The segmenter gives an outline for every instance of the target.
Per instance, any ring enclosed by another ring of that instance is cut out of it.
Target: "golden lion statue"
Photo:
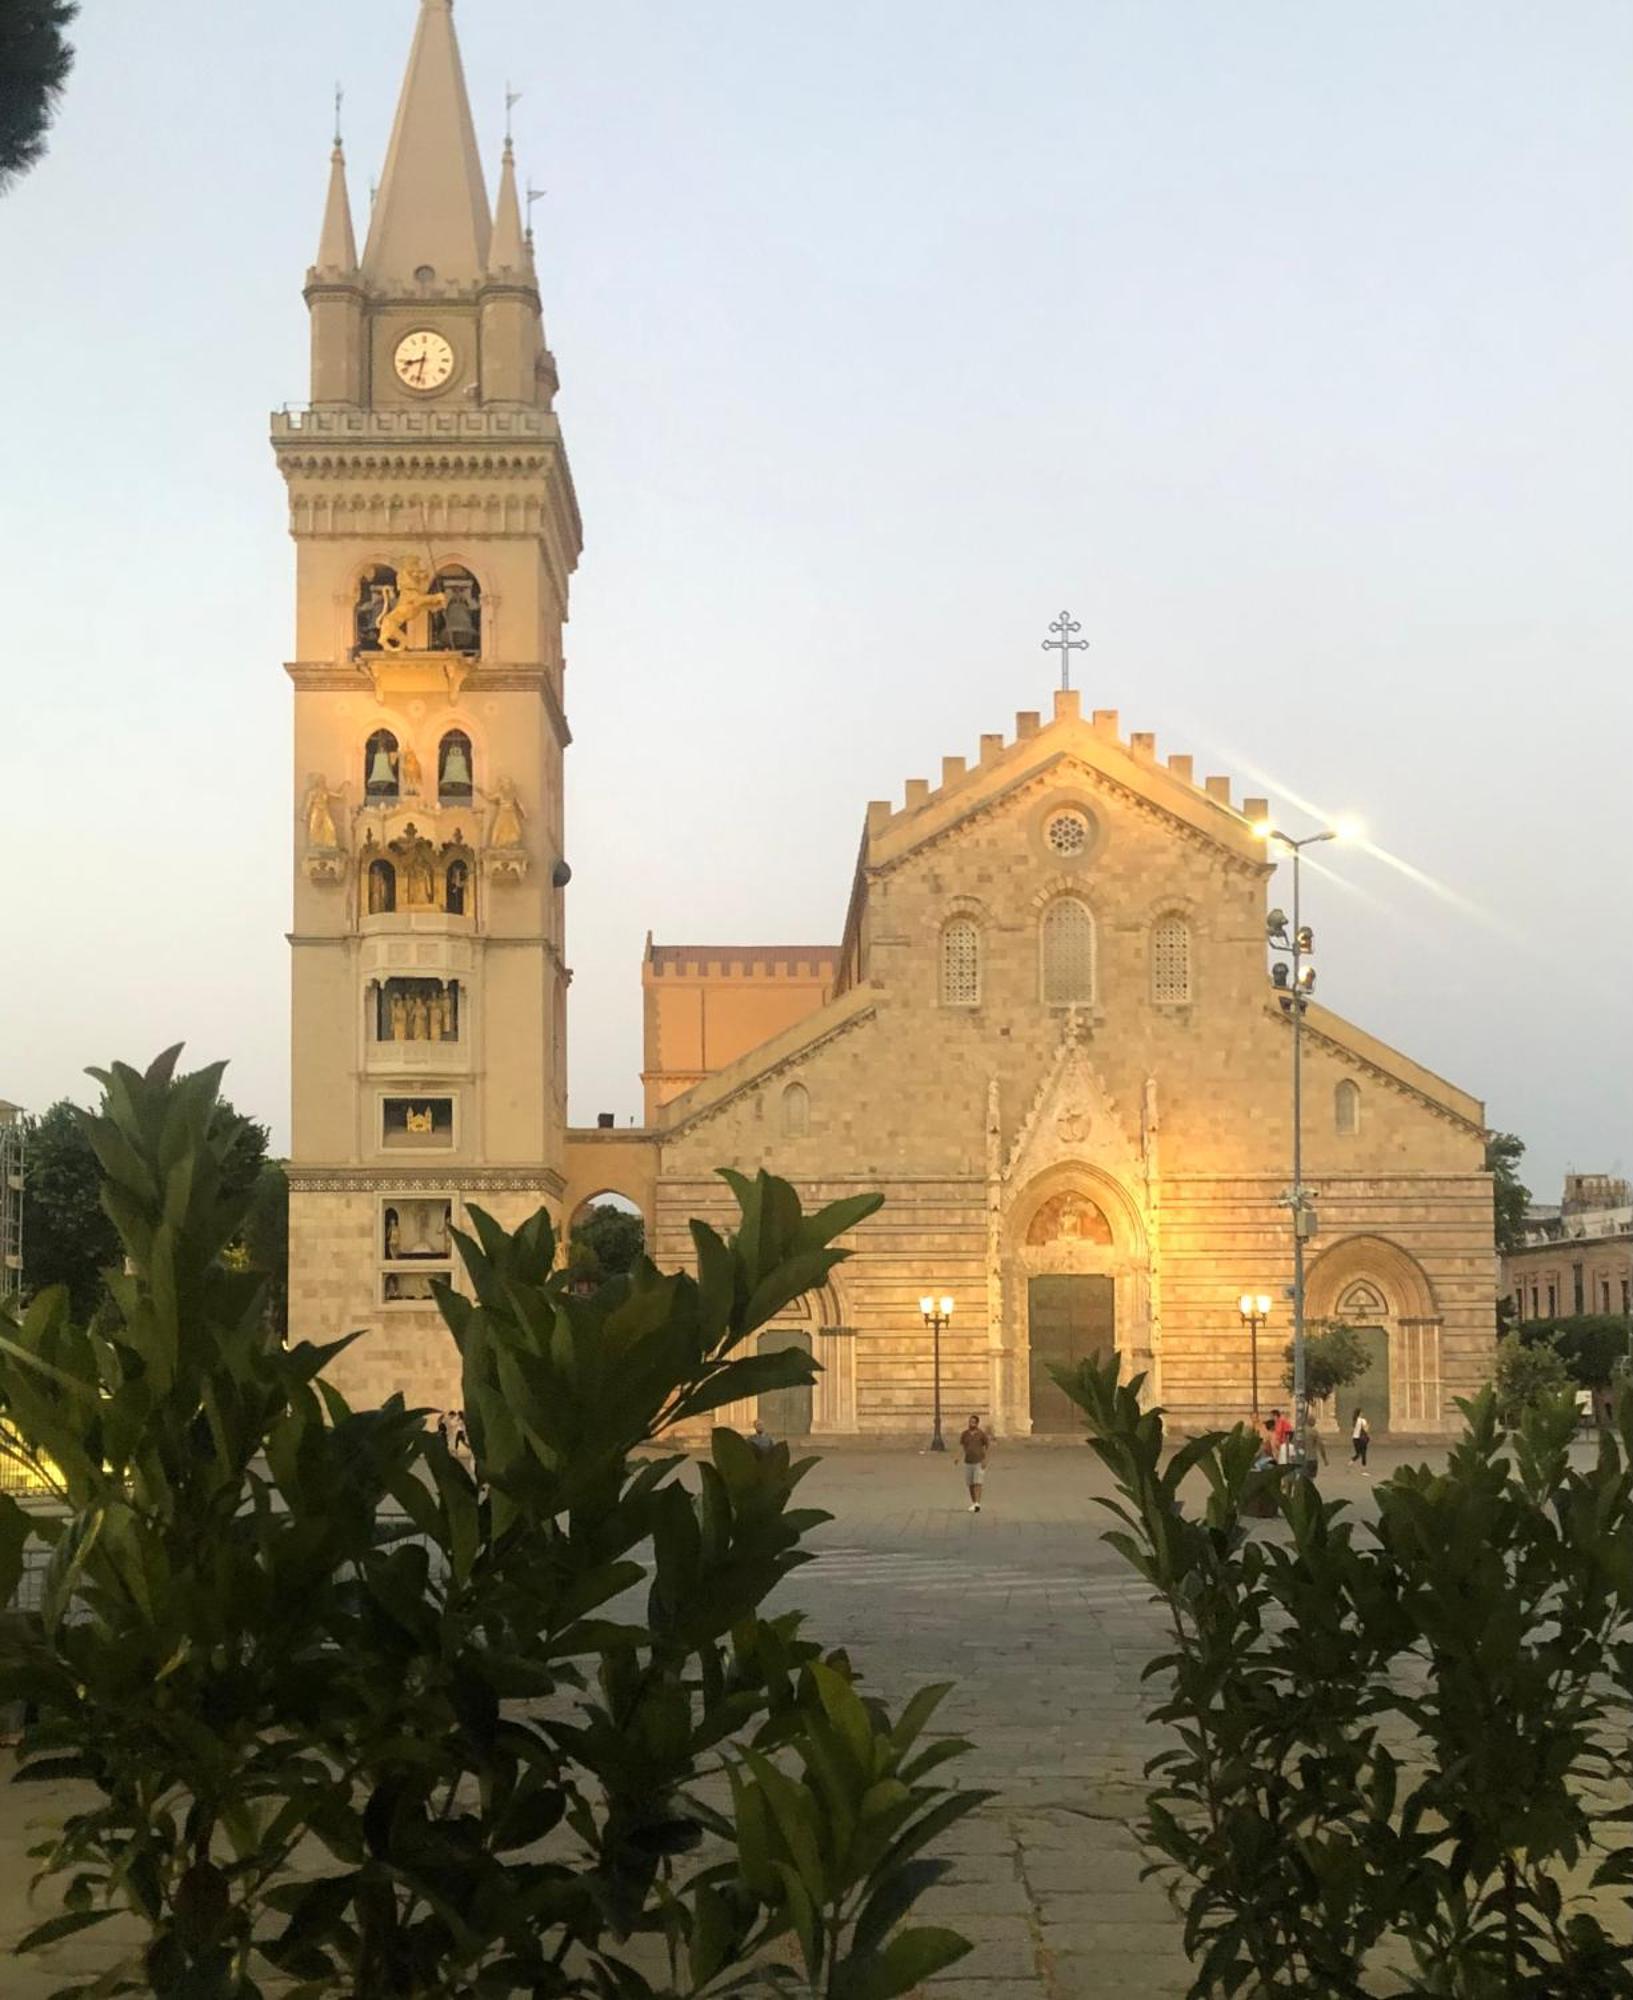
[[[407,632],[411,621],[419,615],[444,609],[448,601],[446,592],[426,589],[432,578],[428,567],[419,559],[412,559],[402,566],[396,591],[390,606],[380,615],[377,628],[377,643],[382,650],[393,651],[403,650],[407,644]]]

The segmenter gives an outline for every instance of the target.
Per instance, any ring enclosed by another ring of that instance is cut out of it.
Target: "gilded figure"
[[[503,780],[496,790],[496,807],[490,839],[494,848],[517,848],[523,844],[523,814],[513,784]]]
[[[314,850],[337,850],[339,843],[332,807],[332,796],[321,773],[314,773],[309,776],[305,804],[305,815],[308,844]]]
[[[401,752],[402,791],[406,797],[418,797],[422,789],[422,770],[417,754],[412,745],[404,743]]]
[[[406,649],[410,624],[420,616],[444,609],[447,603],[447,593],[428,589],[432,573],[420,558],[410,558],[399,569],[397,586],[390,603],[379,618],[376,637],[380,648],[388,652]]]

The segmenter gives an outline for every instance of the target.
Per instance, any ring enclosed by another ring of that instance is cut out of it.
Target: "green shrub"
[[[1491,1390],[1465,1409],[1469,1427],[1442,1471],[1406,1466],[1375,1488],[1376,1524],[1362,1524],[1310,1482],[1252,1470],[1258,1440],[1245,1428],[1192,1440],[1164,1463],[1162,1413],[1139,1409],[1140,1381],[1119,1386],[1115,1361],[1058,1375],[1088,1417],[1091,1442],[1116,1479],[1118,1528],[1106,1536],[1166,1605],[1172,1645],[1154,1665],[1154,1718],[1170,1727],[1176,1742],[1153,1761],[1143,1838],[1184,1905],[1195,1995],[1443,1995],[1465,2000],[1605,2000],[1633,1993],[1628,1951],[1572,1890],[1573,1870],[1591,1873],[1604,1897],[1633,1885],[1625,1758],[1633,1668],[1633,1396],[1624,1396],[1591,1470],[1572,1469],[1570,1399],[1543,1400],[1507,1432]],[[1274,1492],[1277,1521],[1256,1532],[1243,1515],[1261,1493]],[[1182,1489],[1190,1474],[1204,1485],[1195,1509]]]
[[[1306,1337],[1306,1395],[1312,1403],[1323,1404],[1339,1390],[1358,1380],[1371,1367],[1371,1358],[1355,1328],[1335,1322]],[[1285,1350],[1284,1386],[1290,1394],[1295,1388],[1295,1345],[1289,1342]]]
[[[1630,1350],[1630,1327],[1627,1315],[1585,1314],[1546,1320],[1525,1321],[1515,1330],[1526,1346],[1545,1344],[1554,1348],[1563,1359],[1572,1381],[1579,1387],[1605,1389],[1626,1365]]]
[[[1551,1402],[1571,1388],[1571,1376],[1565,1360],[1551,1343],[1526,1341],[1516,1334],[1507,1335],[1498,1344],[1492,1385],[1505,1423],[1516,1423],[1525,1412]]]
[[[84,1781],[92,1799],[39,1854],[65,1900],[24,1949],[133,1911],[146,1940],[128,1963],[68,1993],[252,2000],[272,1977],[296,2000],[325,1996],[694,1995],[767,1990],[885,2000],[960,1957],[963,1939],[903,1921],[942,1866],[923,1850],[983,1795],[947,1788],[934,1774],[964,1746],[923,1736],[944,1689],[923,1689],[896,1718],[858,1689],[849,1661],[802,1636],[799,1614],[761,1615],[766,1595],[802,1562],[801,1537],[825,1515],[793,1505],[806,1465],[720,1430],[691,1490],[680,1458],[645,1451],[669,1425],[811,1375],[808,1356],[752,1353],[754,1333],[843,1258],[834,1240],[878,1206],[870,1195],[806,1216],[785,1182],[729,1176],[742,1213],[732,1239],[695,1223],[696,1276],[658,1273],[647,1260],[587,1298],[572,1288],[543,1213],[508,1233],[478,1209],[459,1244],[473,1292],[438,1297],[459,1352],[473,1473],[400,1401],[353,1411],[321,1374],[341,1344],[285,1348],[267,1329],[258,1280],[221,1264],[250,1198],[224,1181],[235,1131],[217,1112],[219,1068],[176,1078],[174,1050],[145,1073],[109,1071],[104,1115],[87,1123],[130,1272],[113,1282],[113,1316],[95,1335],[72,1325],[60,1291],[0,1327],[0,1409],[28,1448],[59,1468],[61,1508],[36,1514],[0,1500],[0,1602],[13,1593],[31,1537],[51,1545],[42,1609],[0,1631],[0,1698],[32,1704],[18,1772],[24,1782]]]

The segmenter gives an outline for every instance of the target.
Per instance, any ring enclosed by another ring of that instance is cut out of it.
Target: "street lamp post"
[[[1293,911],[1290,925],[1286,913],[1274,908],[1267,917],[1267,936],[1272,950],[1279,955],[1272,974],[1283,1011],[1290,1016],[1292,1027],[1292,1184],[1286,1197],[1293,1219],[1294,1448],[1299,1469],[1305,1467],[1308,1417],[1305,1310],[1305,1242],[1315,1234],[1316,1219],[1302,1175],[1302,1032],[1304,1015],[1315,984],[1315,970],[1307,961],[1313,949],[1313,932],[1301,920],[1301,857],[1305,847],[1340,838],[1339,828],[1329,828],[1296,840],[1266,820],[1257,823],[1255,832],[1268,843],[1278,843],[1292,858]]]
[[[933,1428],[929,1448],[933,1452],[944,1452],[946,1448],[942,1432],[941,1397],[941,1336],[943,1328],[949,1324],[954,1308],[953,1297],[943,1295],[938,1298],[928,1295],[921,1298],[921,1311],[924,1322],[933,1335]]]
[[[1260,1421],[1260,1408],[1258,1362],[1258,1334],[1270,1316],[1272,1301],[1269,1295],[1243,1293],[1239,1301],[1240,1315],[1250,1334],[1251,1400],[1255,1425]]]

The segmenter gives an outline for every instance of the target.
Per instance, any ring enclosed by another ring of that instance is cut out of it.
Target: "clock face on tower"
[[[398,342],[393,354],[393,365],[398,378],[409,388],[425,391],[437,389],[450,380],[454,367],[454,352],[449,342],[440,334],[430,329],[420,329],[407,334]]]

